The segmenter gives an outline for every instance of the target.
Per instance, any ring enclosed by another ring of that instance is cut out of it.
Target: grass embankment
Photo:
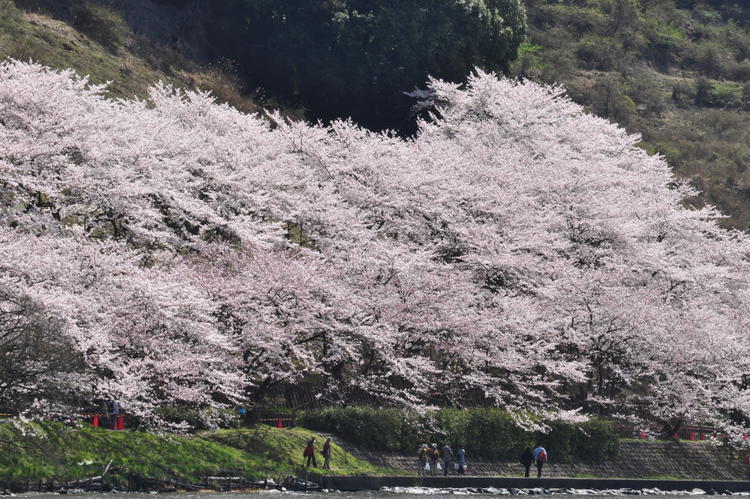
[[[189,483],[197,483],[205,476],[240,476],[260,480],[270,477],[274,479],[294,474],[302,468],[302,453],[307,439],[318,434],[302,428],[280,429],[263,426],[252,429],[210,431],[190,436],[127,431],[109,431],[87,426],[77,428],[51,422],[35,423],[15,425],[7,423],[0,424],[0,481],[6,483],[44,480],[69,481],[100,475],[111,459],[111,483],[123,482],[128,475],[142,478],[175,479]],[[329,473],[350,475],[363,474],[391,474],[392,470],[378,468],[353,456],[334,444],[332,448],[332,469]],[[323,442],[318,438],[318,450]]]

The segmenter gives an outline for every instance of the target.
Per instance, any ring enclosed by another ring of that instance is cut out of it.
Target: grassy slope
[[[44,479],[71,480],[99,475],[104,467],[112,460],[112,468],[123,474],[130,473],[149,478],[176,477],[185,482],[197,483],[201,477],[227,474],[250,477],[261,480],[267,477],[277,478],[293,474],[301,468],[303,450],[307,439],[318,434],[302,428],[280,429],[263,426],[256,429],[228,430],[201,433],[197,436],[160,435],[127,431],[113,432],[87,426],[74,428],[57,423],[44,422],[21,425],[26,435],[9,423],[0,423],[0,482],[19,482]],[[362,474],[389,474],[389,470],[377,468],[347,453],[334,443],[331,473],[351,475]],[[318,449],[323,441],[318,437]]]
[[[564,83],[572,98],[594,113],[608,118],[643,136],[646,151],[663,153],[678,175],[691,180],[705,195],[696,204],[706,201],[716,205],[731,217],[723,224],[745,230],[750,226],[750,90],[750,4],[739,0],[714,1],[710,0],[525,0],[529,16],[529,34],[514,68],[515,74],[539,81]]]
[[[42,10],[26,10],[19,7],[11,0],[0,0],[0,61],[8,57],[25,61],[30,60],[58,69],[72,68],[80,74],[89,75],[92,82],[99,84],[111,81],[109,92],[112,97],[145,97],[148,87],[161,80],[182,88],[211,90],[218,99],[248,112],[258,110],[252,100],[241,95],[239,82],[233,75],[216,67],[199,65],[168,48],[157,45],[132,33],[117,11],[96,5],[91,8],[88,35],[75,27],[64,16],[52,17],[55,12]]]

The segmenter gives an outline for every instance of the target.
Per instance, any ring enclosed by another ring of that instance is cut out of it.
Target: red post
[[[99,427],[99,415],[94,413],[92,421],[92,426],[95,427]]]
[[[280,417],[277,421],[277,428],[282,429],[283,427],[282,419]]]
[[[692,430],[689,434],[689,440],[693,441],[694,440],[695,440],[694,436],[694,432]]]
[[[119,430],[124,430],[124,416],[121,414],[120,414],[117,419],[116,428],[114,429]]]

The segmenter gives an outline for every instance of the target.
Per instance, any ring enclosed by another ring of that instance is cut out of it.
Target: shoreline
[[[521,490],[528,489],[547,489],[628,490],[690,491],[696,489],[722,494],[726,491],[733,493],[750,493],[750,481],[722,480],[672,480],[638,479],[582,478],[527,478],[468,476],[440,476],[430,477],[408,476],[372,476],[368,477],[327,475],[321,477],[321,488],[330,490],[353,491],[381,490],[383,488],[407,488],[416,487],[450,489],[457,488]]]

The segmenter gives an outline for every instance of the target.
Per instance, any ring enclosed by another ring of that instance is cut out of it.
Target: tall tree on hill
[[[292,0],[233,0],[214,3],[215,14],[212,33],[218,55],[238,61],[243,72],[253,85],[265,87],[274,95],[291,99],[312,111],[314,116],[323,119],[351,116],[363,125],[375,128],[402,128],[408,123],[410,102],[402,93],[422,84],[428,75],[459,82],[475,65],[505,73],[525,33],[525,14],[520,0],[346,0],[324,1]]]

